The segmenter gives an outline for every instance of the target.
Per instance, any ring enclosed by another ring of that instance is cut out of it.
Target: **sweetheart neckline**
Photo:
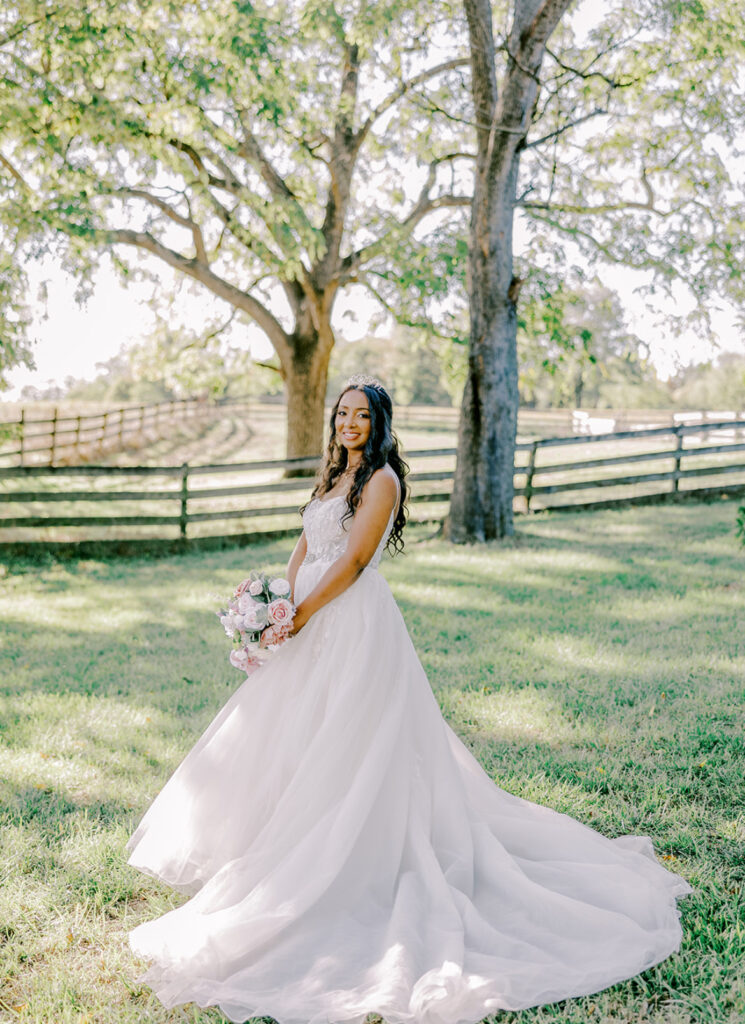
[[[323,499],[316,497],[312,500],[314,500],[321,504],[325,504],[338,499],[339,498],[346,498],[348,494],[344,494],[336,495],[330,498]]]

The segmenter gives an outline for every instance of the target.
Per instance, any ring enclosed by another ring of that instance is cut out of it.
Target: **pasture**
[[[431,527],[412,526],[405,555],[383,565],[445,716],[501,787],[566,812],[611,836],[630,833],[651,835],[659,856],[694,885],[694,894],[681,902],[684,940],[680,953],[644,975],[591,997],[497,1018],[500,1024],[632,1024],[736,1024],[745,1019],[745,821],[745,583],[745,551],[733,536],[737,502],[541,515],[520,519],[515,539],[481,548],[452,547],[433,537]],[[0,646],[0,872],[0,1020],[29,1024],[125,1024],[223,1021],[221,1014],[189,1006],[167,1011],[135,979],[143,965],[131,958],[126,931],[176,905],[183,898],[125,865],[124,842],[154,795],[241,679],[227,663],[225,640],[212,612],[246,568],[283,569],[292,543],[284,539],[238,551],[196,552],[157,560],[13,562],[0,572],[0,612],[5,626]]]

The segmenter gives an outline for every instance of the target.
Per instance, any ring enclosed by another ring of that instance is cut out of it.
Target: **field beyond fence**
[[[171,402],[171,409],[153,413],[153,428],[169,422],[172,434],[182,419],[197,418],[195,445],[190,451],[175,445],[161,463],[126,464],[112,454],[108,463],[50,464],[46,462],[0,467],[0,546],[111,541],[129,546],[148,541],[245,542],[298,530],[298,507],[309,497],[309,478],[287,478],[288,470],[313,469],[318,459],[246,458],[234,461],[201,461],[217,444],[201,441],[201,432],[213,417],[231,414],[247,435],[240,451],[264,455],[276,441],[284,411],[283,406],[208,406],[194,411]],[[745,417],[709,421],[710,414],[698,414],[698,422],[665,414],[669,422],[646,428],[556,436],[531,436],[529,411],[521,416],[515,471],[515,509],[517,513],[665,500],[669,498],[745,492]],[[399,410],[398,422],[411,470],[411,519],[422,522],[441,522],[447,514],[455,465],[455,410],[418,408]],[[586,432],[620,421],[601,412],[578,418]],[[577,423],[579,411],[561,410],[564,429]],[[108,418],[124,436],[124,416]],[[543,429],[551,428],[551,420],[543,419]]]

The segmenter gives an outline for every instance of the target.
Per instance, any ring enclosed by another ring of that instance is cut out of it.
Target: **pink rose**
[[[236,598],[241,596],[247,589],[249,589],[252,582],[249,578],[242,580],[235,589],[234,594]]]
[[[269,603],[267,610],[270,623],[280,626],[291,625],[294,615],[294,607],[288,599],[280,597]]]
[[[248,589],[250,594],[253,596],[257,596],[263,592],[264,586],[263,582],[260,580],[255,580],[250,583]]]
[[[259,644],[262,649],[272,650],[284,643],[289,637],[292,624],[291,621],[281,625],[271,625],[264,629],[259,640]]]

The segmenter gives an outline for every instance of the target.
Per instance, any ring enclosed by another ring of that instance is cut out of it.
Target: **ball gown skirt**
[[[383,543],[355,583],[312,617],[306,626],[236,690],[154,800],[128,844],[129,864],[190,895],[187,903],[129,933],[132,950],[152,962],[142,978],[166,1006],[192,1001],[204,1007],[216,1004],[233,1022],[266,1015],[284,1024],[361,1021],[376,1012],[391,1024],[455,1024],[478,1021],[500,1009],[520,1009],[598,991],[658,963],[677,949],[682,938],[675,898],[691,891],[686,882],[657,863],[649,838],[608,839],[570,817],[498,789],[444,720],[387,583],[377,569]],[[315,499],[303,515],[310,553],[298,572],[294,596],[300,602],[346,545],[342,501]]]

